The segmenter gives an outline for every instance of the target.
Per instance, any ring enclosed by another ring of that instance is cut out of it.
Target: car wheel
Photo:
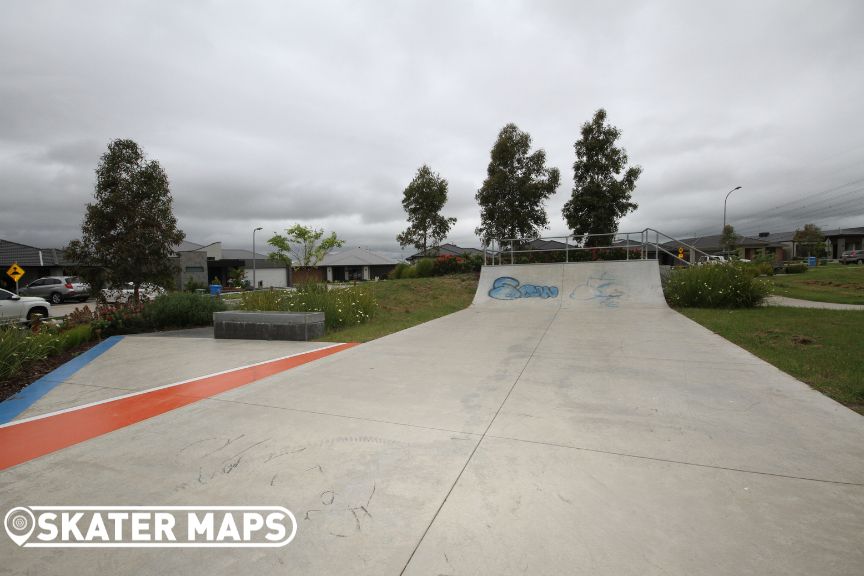
[[[43,308],[34,308],[27,312],[27,320],[32,321],[38,318],[43,318],[47,317],[47,310]]]
[[[62,303],[63,299],[61,294],[56,292],[50,295],[50,302],[55,305],[60,304]]]

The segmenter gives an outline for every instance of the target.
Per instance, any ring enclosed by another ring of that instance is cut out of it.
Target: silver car
[[[19,294],[28,296],[41,297],[53,304],[59,304],[67,300],[76,300],[80,302],[85,302],[90,297],[91,291],[89,284],[85,283],[78,276],[54,276],[40,278],[32,282],[19,290]]]
[[[864,263],[864,250],[860,250],[852,249],[853,250],[844,251],[841,256],[839,260],[842,264],[846,264],[855,263],[860,264]]]

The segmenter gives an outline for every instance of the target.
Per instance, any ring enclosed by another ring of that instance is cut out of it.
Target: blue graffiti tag
[[[540,299],[554,298],[558,296],[559,290],[557,286],[544,286],[528,284],[520,285],[520,281],[511,277],[499,277],[493,283],[492,287],[487,294],[492,298],[502,300],[512,300],[524,298],[542,298]]]
[[[613,308],[618,306],[618,299],[625,294],[613,276],[607,272],[603,272],[600,276],[593,276],[588,278],[584,284],[577,287],[570,295],[570,299],[589,300],[597,300],[602,306]]]

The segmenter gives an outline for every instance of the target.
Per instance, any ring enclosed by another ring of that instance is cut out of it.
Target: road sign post
[[[15,292],[17,296],[19,288],[18,285],[20,279],[25,273],[24,269],[22,268],[15,262],[8,268],[6,272],[8,276],[12,278],[15,282]]]

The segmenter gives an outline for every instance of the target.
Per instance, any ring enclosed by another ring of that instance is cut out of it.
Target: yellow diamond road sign
[[[25,272],[16,262],[11,265],[7,270],[7,275],[9,276],[17,283],[19,279],[23,276]]]

